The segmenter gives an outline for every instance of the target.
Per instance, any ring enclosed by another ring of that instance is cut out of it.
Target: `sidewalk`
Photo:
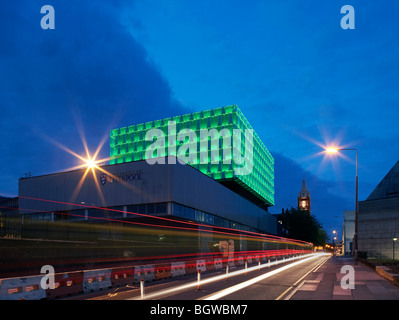
[[[349,257],[331,257],[320,267],[309,274],[304,280],[299,283],[290,298],[292,300],[399,300],[399,287],[383,277],[371,268],[365,265],[359,261],[357,265],[354,265],[354,260]],[[345,289],[341,287],[341,280],[344,276],[344,284],[348,284],[347,278],[348,274],[344,270],[341,274],[341,269],[344,265],[348,265],[354,267],[354,289]]]

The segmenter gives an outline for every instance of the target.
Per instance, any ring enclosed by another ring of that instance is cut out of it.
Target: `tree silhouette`
[[[299,210],[291,207],[290,211],[287,209],[279,216],[282,223],[284,231],[289,238],[311,242],[316,246],[323,245],[327,242],[328,238],[327,234],[318,220],[307,211],[303,210]]]

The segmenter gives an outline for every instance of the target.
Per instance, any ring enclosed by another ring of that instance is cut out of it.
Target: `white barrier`
[[[215,268],[216,270],[223,269],[223,265],[222,260],[221,258],[215,258],[214,262]]]
[[[196,267],[197,271],[200,270],[201,272],[205,272],[207,271],[206,268],[205,260],[196,260]]]
[[[155,280],[155,270],[154,265],[145,265],[143,266],[136,266],[135,268],[134,275],[134,279],[136,283],[140,283],[140,279],[144,278],[144,281],[148,281],[147,282]]]
[[[185,267],[185,262],[174,262],[172,263],[171,264],[171,269],[172,277],[176,277],[181,276],[186,274]]]
[[[107,289],[112,287],[111,278],[111,269],[97,269],[99,270],[94,270],[84,271],[83,284],[83,289],[85,293],[97,291]]]
[[[42,288],[40,283],[43,276],[28,276],[30,277],[12,278],[0,279],[0,300],[37,300],[46,299],[46,290]]]

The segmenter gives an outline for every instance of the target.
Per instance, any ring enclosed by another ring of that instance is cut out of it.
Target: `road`
[[[240,268],[231,268],[227,278],[225,268],[217,272],[207,273],[200,276],[200,284],[198,288],[197,275],[185,276],[177,279],[170,279],[159,282],[145,283],[144,292],[144,300],[278,300],[289,299],[294,292],[298,283],[313,271],[318,269],[322,264],[328,260],[330,256],[322,255],[316,255],[277,264],[272,266],[262,265],[259,270],[259,265],[254,265],[248,266],[248,269]],[[140,285],[135,284],[127,288],[119,288],[99,293],[75,297],[72,299],[109,300],[141,300],[141,294]]]

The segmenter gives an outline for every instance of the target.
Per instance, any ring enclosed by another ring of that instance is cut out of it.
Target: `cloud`
[[[93,151],[104,135],[108,136],[110,128],[128,125],[183,113],[185,109],[174,98],[172,90],[167,80],[162,76],[161,72],[149,58],[145,49],[132,36],[121,21],[120,17],[125,10],[131,10],[134,6],[131,1],[117,1],[101,3],[64,0],[54,3],[55,13],[55,30],[44,30],[40,28],[41,13],[41,4],[33,1],[4,2],[0,3],[0,18],[5,28],[1,28],[0,34],[3,44],[0,53],[0,66],[2,70],[0,77],[0,111],[2,128],[0,135],[2,157],[0,161],[1,173],[4,178],[0,183],[0,190],[16,192],[16,183],[18,178],[28,171],[35,175],[49,173],[70,167],[73,159],[47,141],[42,136],[49,136],[72,149],[83,152],[76,121],[83,123],[88,142]],[[108,156],[107,146],[102,155]]]

